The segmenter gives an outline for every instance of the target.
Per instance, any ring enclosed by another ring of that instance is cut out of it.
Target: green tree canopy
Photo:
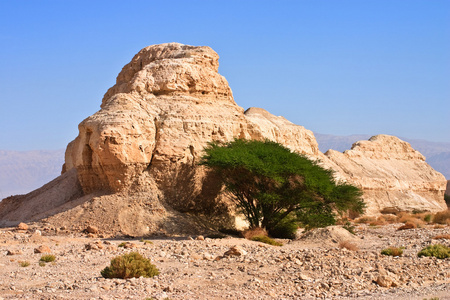
[[[204,149],[205,153],[201,160],[200,164],[213,169],[220,175],[226,188],[225,192],[229,193],[252,227],[264,227],[270,232],[287,220],[300,223],[307,227],[318,227],[330,225],[335,223],[336,213],[340,214],[350,210],[362,213],[365,205],[361,199],[362,192],[356,187],[346,183],[338,183],[334,180],[332,172],[319,166],[316,162],[296,153],[275,142],[237,139],[224,144],[212,143]]]

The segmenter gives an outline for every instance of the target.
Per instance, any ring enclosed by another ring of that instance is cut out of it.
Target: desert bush
[[[433,256],[437,258],[442,259],[450,257],[450,248],[444,245],[440,244],[433,244],[435,245],[430,245],[425,248],[422,249],[418,254],[419,257],[425,256],[430,257],[428,256]]]
[[[30,264],[30,262],[26,261],[19,261],[19,265],[22,267],[28,267]]]
[[[342,248],[343,248],[353,251],[358,251],[359,249],[357,245],[349,241],[342,241],[339,243],[339,247]]]
[[[268,235],[267,231],[263,228],[259,227],[255,227],[246,230],[242,232],[243,237],[250,240],[255,236],[268,236]]]
[[[435,239],[450,239],[450,234],[441,234],[443,235],[438,235],[432,238]]]
[[[399,230],[404,230],[417,228],[417,225],[416,224],[409,221],[407,222],[403,225],[396,229]]]
[[[446,211],[439,212],[434,215],[433,220],[434,223],[442,224],[447,225],[445,224],[450,224],[450,210],[446,210]]]
[[[382,250],[381,253],[382,255],[393,256],[401,256],[403,255],[403,251],[404,247],[389,247],[387,248]]]
[[[367,224],[371,223],[376,222],[376,217],[370,216],[365,216],[355,219],[355,223],[363,224]]]
[[[267,236],[262,235],[258,236],[253,236],[250,240],[257,241],[271,245],[276,246],[282,246],[283,244],[279,242],[278,242],[271,238]]]
[[[42,266],[46,266],[46,263],[42,261],[39,261],[39,266],[44,267]]]
[[[142,276],[145,277],[151,277],[159,275],[159,272],[155,265],[152,264],[150,260],[145,258],[140,254],[136,252],[132,252],[127,254],[113,258],[109,267],[107,267],[101,271],[101,275],[105,278],[120,278],[125,279],[135,277],[137,278]]]
[[[48,254],[50,255],[43,255],[40,259],[40,261],[45,262],[51,262],[55,261],[56,257],[54,255]]]
[[[430,223],[432,219],[432,215],[431,214],[427,214],[425,215],[423,220],[428,223]]]
[[[126,243],[127,242],[123,242],[119,244],[118,247],[125,247]]]
[[[406,224],[407,223],[411,223],[415,225],[416,227],[414,228],[421,227],[425,224],[425,223],[424,219],[427,214],[423,213],[419,213],[413,214],[405,212],[400,212],[398,215],[398,221]]]
[[[306,228],[323,227],[334,224],[336,214],[343,214],[351,210],[362,213],[365,205],[361,197],[363,192],[356,187],[346,183],[335,182],[332,171],[322,168],[318,163],[291,151],[280,144],[268,140],[263,141],[236,139],[225,144],[211,143],[204,149],[205,153],[201,159],[200,164],[210,168],[220,177],[225,187],[224,191],[236,205],[249,223],[251,227],[262,227],[270,232],[274,230],[281,221],[288,217],[295,217],[297,222]]]

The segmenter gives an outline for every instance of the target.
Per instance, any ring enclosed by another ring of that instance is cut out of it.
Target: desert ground
[[[391,224],[380,226],[357,224],[353,235],[339,226],[299,233],[296,240],[280,240],[284,246],[273,246],[233,236],[226,236],[222,238],[201,236],[149,237],[113,238],[101,233],[90,233],[63,228],[53,228],[50,224],[31,223],[26,230],[15,227],[0,229],[0,299],[326,299],[450,299],[450,260],[416,256],[419,250],[428,245],[435,243],[450,245],[450,239],[434,237],[450,235],[450,227],[430,225],[419,228],[397,231],[402,224]],[[138,252],[153,262],[160,271],[160,275],[152,278],[104,279],[99,272],[108,266],[112,258],[133,251]],[[397,257],[382,255],[381,250],[390,246],[405,247],[403,256]],[[57,258],[54,262],[38,263],[47,250]],[[228,250],[234,247],[233,255],[224,255]],[[350,251],[344,244],[354,246]],[[35,253],[40,246],[42,253]]]

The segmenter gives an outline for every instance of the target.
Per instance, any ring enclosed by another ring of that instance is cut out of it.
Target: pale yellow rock
[[[444,194],[446,186],[446,181],[444,176],[435,170],[425,162],[425,157],[411,147],[409,143],[405,142],[394,136],[382,135],[377,135],[366,141],[360,141],[354,144],[351,150],[341,153],[330,149],[325,154],[328,159],[324,163],[335,171],[338,178],[345,180],[363,189],[364,193],[364,199],[367,205],[366,214],[376,214],[385,209],[390,209],[402,211],[411,211],[415,210],[436,212],[447,209],[444,199]]]

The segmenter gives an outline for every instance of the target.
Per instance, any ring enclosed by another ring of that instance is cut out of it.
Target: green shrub
[[[140,254],[136,252],[131,252],[131,253],[116,257],[112,259],[109,267],[107,267],[101,271],[101,275],[105,278],[120,278],[125,279],[135,277],[137,278],[142,276],[145,277],[151,277],[159,275],[159,272],[155,265],[152,264],[150,260],[145,258]]]
[[[55,261],[56,257],[54,255],[48,254],[50,255],[43,255],[40,259],[40,261],[45,262],[51,262]]]
[[[30,264],[30,262],[26,261],[19,261],[19,265],[22,267],[28,267]]]
[[[420,251],[418,254],[419,257],[426,256],[428,257],[433,256],[437,258],[442,259],[450,257],[450,248],[444,245],[440,244],[433,244],[435,245],[430,245]]]
[[[357,234],[355,232],[355,226],[350,223],[349,221],[345,221],[347,222],[343,225],[342,224],[342,228],[346,229],[348,231],[353,234]]]
[[[46,263],[43,261],[39,261],[39,266],[44,267],[42,266],[46,266]]]
[[[381,253],[382,255],[393,256],[401,256],[403,255],[403,251],[404,247],[389,247],[387,248],[382,250]]]
[[[126,243],[127,242],[123,242],[119,244],[118,247],[125,247]]]
[[[432,216],[431,214],[426,214],[424,218],[424,221],[428,223],[431,222]]]
[[[278,242],[267,236],[261,235],[259,236],[255,236],[251,238],[251,240],[256,241],[257,241],[271,245],[276,246],[282,246],[283,244]]]

